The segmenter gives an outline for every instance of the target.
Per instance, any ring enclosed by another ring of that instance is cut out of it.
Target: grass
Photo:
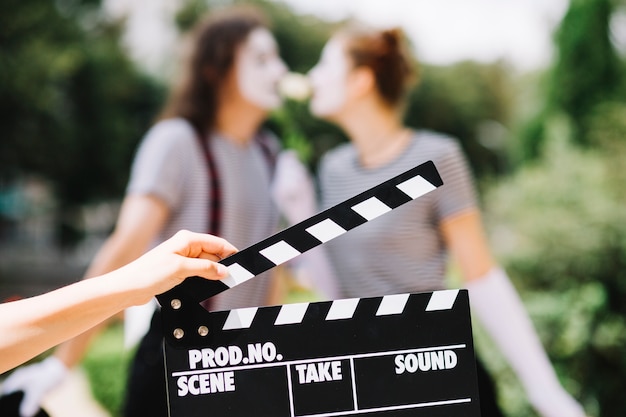
[[[123,346],[124,331],[122,323],[116,323],[106,328],[94,341],[82,364],[88,376],[94,398],[114,417],[120,417],[126,383],[127,371],[130,361],[134,354],[134,350],[125,350]]]

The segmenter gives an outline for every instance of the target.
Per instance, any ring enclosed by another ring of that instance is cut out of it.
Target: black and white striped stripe
[[[168,306],[175,300],[188,302],[193,301],[198,303],[250,279],[354,228],[378,217],[441,186],[443,182],[433,162],[428,161],[316,215],[282,231],[219,262],[228,267],[230,276],[221,281],[211,281],[196,277],[190,277],[173,289],[156,297],[162,306]]]
[[[230,310],[221,330],[249,329],[260,307],[251,307]],[[298,324],[302,322],[311,303],[295,303],[280,306],[279,312],[274,322],[275,326]],[[362,299],[357,298],[335,300],[331,302],[329,310],[325,317],[325,321],[346,320],[352,319],[358,306]],[[409,300],[409,293],[382,296],[375,315],[377,317],[402,314]],[[424,311],[439,311],[452,309],[459,293],[458,289],[444,290],[432,292],[430,299]]]

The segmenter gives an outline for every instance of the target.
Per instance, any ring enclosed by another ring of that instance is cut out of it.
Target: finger
[[[232,254],[237,252],[237,248],[224,239],[213,235],[205,234],[194,233],[192,239],[192,244],[197,244],[202,248],[202,252],[208,253],[212,253],[220,257],[220,258],[224,258]]]
[[[209,260],[211,261],[218,262],[223,259],[223,258],[219,256],[212,253],[202,252],[197,258]]]
[[[33,417],[38,411],[40,407],[37,401],[30,396],[27,392],[20,406],[19,411],[21,417]]]
[[[23,371],[28,367],[20,368],[15,371],[3,382],[2,387],[2,392],[6,395],[19,390],[23,390],[26,384],[25,383],[28,379]]]
[[[184,267],[187,272],[186,276],[199,276],[207,279],[218,280],[228,277],[228,271],[227,267],[219,263],[207,259],[191,258],[187,258],[184,263]]]
[[[234,246],[224,239],[219,237],[207,234],[190,232],[191,231],[179,231],[172,240],[176,246],[178,252],[184,256],[193,257],[199,257],[201,253],[212,253],[222,258],[224,258],[238,251]]]
[[[225,239],[214,237],[216,236],[210,236],[214,239],[219,239],[219,242],[215,242],[211,241],[208,247],[204,246],[204,252],[209,252],[209,253],[213,251],[214,247],[213,245],[220,245],[214,253],[222,259],[227,257],[239,251],[237,248]]]

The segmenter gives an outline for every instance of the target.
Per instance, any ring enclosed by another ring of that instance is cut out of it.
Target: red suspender
[[[198,139],[203,149],[207,166],[209,176],[211,190],[210,195],[210,203],[207,229],[207,233],[220,237],[221,230],[222,208],[222,194],[219,176],[210,148],[209,142],[198,136]],[[276,161],[276,156],[267,140],[266,136],[262,132],[254,137],[261,149],[267,161],[270,172],[270,177],[272,177]]]
[[[218,171],[214,161],[208,140],[204,140],[201,136],[197,136],[205,155],[211,189],[210,194],[210,203],[207,230],[207,233],[220,237],[221,230],[222,208],[222,194]],[[264,135],[260,134],[255,138],[258,142],[265,157],[266,157],[270,171],[270,175],[273,176],[275,161],[275,156],[272,152],[270,147]],[[212,309],[212,302],[210,298],[201,303],[208,312]]]
[[[217,170],[210,149],[208,142],[199,136],[198,139],[202,146],[206,160],[211,190],[210,195],[210,203],[207,229],[207,233],[217,236],[220,236],[221,230],[221,219],[222,201],[221,188]]]

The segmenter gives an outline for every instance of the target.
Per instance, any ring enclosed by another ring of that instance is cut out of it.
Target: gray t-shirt
[[[158,123],[150,129],[142,141],[134,161],[127,194],[149,194],[159,197],[169,206],[170,214],[166,224],[154,244],[158,244],[182,229],[198,232],[207,232],[210,206],[210,187],[209,174],[203,150],[191,125],[183,119],[169,119]],[[263,239],[276,232],[278,224],[278,212],[270,197],[271,172],[272,168],[267,156],[257,141],[252,141],[246,145],[237,144],[214,133],[208,140],[219,178],[222,208],[221,224],[222,236],[238,248],[242,249]],[[217,310],[264,305],[267,300],[269,285],[266,273],[250,280],[211,299],[212,309]],[[278,151],[278,141],[272,136],[271,143],[274,152]]]
[[[366,297],[408,292],[430,291],[443,289],[447,259],[447,252],[439,226],[442,220],[476,206],[476,197],[472,178],[463,154],[456,140],[433,132],[421,131],[415,133],[407,149],[393,161],[379,168],[368,169],[361,166],[353,144],[345,144],[326,154],[320,163],[319,176],[322,205],[325,209],[418,165],[429,160],[433,161],[443,179],[444,185],[419,199],[402,206],[390,213],[365,224],[327,243],[325,249],[334,268],[342,297]]]

